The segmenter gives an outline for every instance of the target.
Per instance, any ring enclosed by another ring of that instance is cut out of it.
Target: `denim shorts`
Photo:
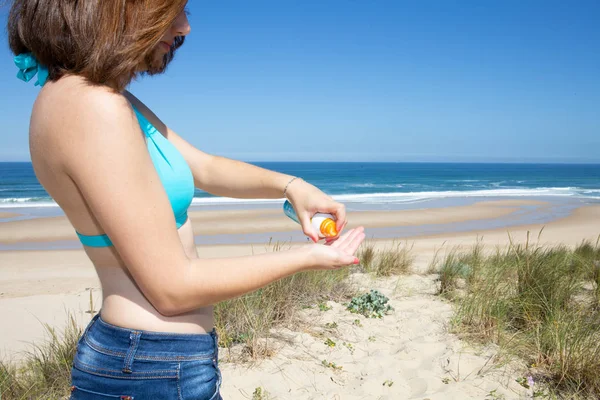
[[[204,334],[185,334],[142,331],[118,327],[105,322],[98,313],[88,325],[78,343],[72,370],[71,400],[111,399],[130,400],[162,399],[193,400],[222,400],[220,394],[221,376],[218,366],[218,340],[215,331]]]

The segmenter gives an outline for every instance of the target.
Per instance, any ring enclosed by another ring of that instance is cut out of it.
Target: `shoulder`
[[[66,76],[55,82],[48,83],[41,91],[33,107],[30,125],[30,139],[33,143],[42,142],[45,148],[78,151],[81,146],[95,146],[98,140],[118,142],[132,138],[139,133],[136,116],[128,100],[121,94],[116,92],[109,88],[90,84],[80,77],[72,76]]]
[[[48,83],[41,91],[33,107],[32,122],[36,120],[38,116],[47,124],[58,122],[63,126],[67,122],[67,127],[78,122],[85,122],[89,119],[107,120],[106,115],[111,115],[115,117],[132,116],[133,114],[129,103],[125,97],[109,88],[88,83],[83,78],[75,76],[65,76],[57,81]]]

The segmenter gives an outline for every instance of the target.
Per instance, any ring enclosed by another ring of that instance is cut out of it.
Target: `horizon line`
[[[247,160],[235,159],[247,163],[328,163],[332,164],[336,163],[341,164],[357,164],[361,163],[380,164],[512,164],[516,165],[523,164],[554,165],[600,165],[600,160],[594,161],[514,161],[460,161],[454,160],[450,161],[415,160],[407,161],[384,161],[362,160],[347,160],[343,161],[339,160],[334,161],[318,160],[292,160],[288,161],[280,160]],[[31,164],[31,160],[0,160],[0,163],[8,164],[9,163],[26,163]]]

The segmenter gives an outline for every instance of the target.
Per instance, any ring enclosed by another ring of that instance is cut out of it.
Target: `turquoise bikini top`
[[[177,228],[181,227],[188,219],[187,211],[192,201],[194,194],[194,179],[189,166],[182,155],[170,141],[166,138],[132,105],[137,117],[140,126],[146,137],[147,147],[153,163],[169,199],[174,215]],[[43,86],[48,78],[47,69],[37,63],[32,54],[28,53],[15,57],[15,63],[20,69],[17,77],[27,82],[37,74],[38,78],[36,85]],[[89,247],[108,247],[113,245],[107,234],[99,235],[86,235],[76,232],[82,244]]]

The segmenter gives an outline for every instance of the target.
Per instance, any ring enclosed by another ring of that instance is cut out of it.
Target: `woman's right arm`
[[[147,150],[144,137],[136,118],[125,97],[97,88],[87,91],[75,107],[69,111],[68,123],[61,125],[60,143],[66,172],[77,185],[93,214],[109,237],[142,292],[162,315],[176,315],[250,292],[277,280],[304,270],[341,267],[357,262],[354,254],[364,235],[361,229],[350,231],[331,246],[312,244],[281,252],[242,257],[210,259],[190,259],[186,255],[179,237],[169,201]]]

